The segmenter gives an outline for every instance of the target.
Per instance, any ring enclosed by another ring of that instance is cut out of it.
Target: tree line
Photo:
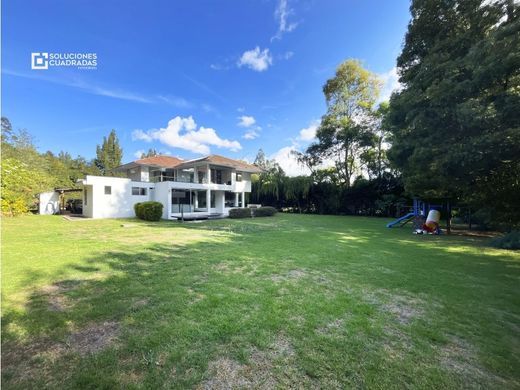
[[[415,197],[428,201],[449,200],[453,204],[464,205],[474,211],[474,222],[491,227],[509,229],[520,226],[520,3],[510,0],[483,2],[479,0],[413,0],[410,7],[411,17],[401,53],[396,61],[401,89],[393,93],[389,102],[377,104],[382,82],[358,60],[350,59],[339,65],[333,77],[326,81],[323,87],[326,108],[316,133],[316,140],[295,157],[311,174],[289,178],[275,161],[268,160],[260,149],[255,162],[265,170],[254,178],[250,201],[295,212],[395,216]],[[77,179],[87,174],[104,175],[121,163],[123,152],[113,130],[96,149],[96,158],[89,161],[79,156],[73,159],[69,153],[38,153],[30,136],[25,130],[14,131],[8,119],[2,117],[2,214],[15,214],[33,207],[36,193],[55,187],[75,187]],[[151,148],[142,158],[158,154]]]
[[[338,66],[334,77],[326,81],[323,91],[327,107],[316,133],[316,141],[295,157],[311,171],[309,176],[289,178],[275,162],[266,160],[262,151],[256,158],[265,171],[253,183],[252,201],[303,212],[390,215],[397,213],[413,196],[428,200],[446,200],[475,210],[474,221],[489,227],[512,229],[520,223],[520,5],[512,0],[485,2],[478,0],[413,0],[410,9],[412,16],[401,53],[397,60],[397,68],[402,89],[393,93],[388,104],[376,104],[381,84],[376,76],[364,68],[358,60],[348,60]]]
[[[81,179],[88,175],[107,175],[115,167],[121,164],[123,153],[114,129],[96,148],[96,158],[88,160],[80,156],[73,158],[68,152],[62,151],[57,154],[47,151],[43,153],[38,152],[33,138],[26,129],[15,130],[7,117],[1,117],[1,148],[2,152],[1,169],[1,209],[2,215],[9,216],[25,213],[37,207],[37,194],[57,188],[77,188],[77,179]]]

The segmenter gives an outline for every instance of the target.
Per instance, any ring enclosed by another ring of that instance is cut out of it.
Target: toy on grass
[[[440,218],[441,213],[437,210],[433,209],[431,209],[428,214],[426,221],[422,226],[422,230],[430,234],[439,234],[440,232],[439,224]]]

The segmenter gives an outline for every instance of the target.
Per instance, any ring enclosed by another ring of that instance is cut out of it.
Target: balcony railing
[[[190,183],[194,183],[194,182],[193,178],[180,177],[166,176],[162,175],[160,176],[156,176],[151,178],[150,182],[161,182],[168,181],[177,182]]]
[[[208,184],[208,180],[206,178],[200,179],[197,181],[194,180],[194,178],[179,177],[167,176],[162,175],[160,176],[151,177],[150,181],[155,183],[158,182],[170,181],[173,182],[189,183],[202,184]],[[231,185],[231,181],[226,182],[228,183],[220,182],[222,183],[215,183],[211,182],[211,184],[230,185]]]

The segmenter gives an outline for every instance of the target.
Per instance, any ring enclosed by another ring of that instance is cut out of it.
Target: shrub
[[[141,207],[142,203],[140,202],[134,204],[134,210],[136,217],[140,218],[141,212]]]
[[[276,215],[277,211],[274,207],[266,206],[265,207],[261,207],[253,209],[253,215],[256,217],[264,217]]]
[[[235,208],[229,210],[229,217],[232,218],[251,218],[252,214],[251,213],[251,209],[247,208]]]
[[[491,246],[496,248],[505,249],[516,250],[520,250],[520,231],[514,230],[502,236],[494,238],[490,243]]]
[[[158,221],[162,218],[163,206],[160,202],[150,201],[146,202],[136,203],[134,206],[134,210],[137,217],[144,220],[149,221]]]

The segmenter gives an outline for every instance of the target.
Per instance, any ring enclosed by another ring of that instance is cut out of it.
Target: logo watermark
[[[78,69],[82,69],[93,70],[97,69],[98,62],[97,53],[59,53],[37,52],[31,52],[31,69],[36,70],[46,70],[52,67],[74,67]]]

